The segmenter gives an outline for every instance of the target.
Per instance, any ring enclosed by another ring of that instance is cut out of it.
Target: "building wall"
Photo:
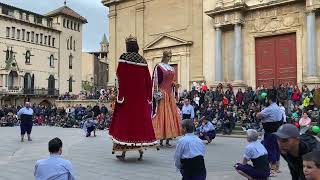
[[[250,7],[243,15],[242,30],[242,54],[243,64],[242,68],[244,84],[255,87],[256,85],[256,77],[255,46],[255,38],[294,33],[296,34],[297,56],[297,78],[298,84],[308,83],[320,83],[319,78],[319,72],[314,79],[310,82],[308,75],[307,34],[307,15],[310,10],[315,11],[319,8],[319,3],[312,1],[297,1],[293,2],[285,1],[281,2],[275,1],[269,1],[249,0],[244,2]],[[223,79],[225,83],[233,82],[234,78],[234,69],[233,65],[234,49],[234,32],[233,27],[236,16],[230,11],[221,15],[217,14],[214,18],[207,15],[208,11],[213,11],[218,6],[223,4],[222,9],[223,7],[232,6],[234,2],[229,0],[204,0],[203,4],[205,14],[203,18],[203,24],[204,28],[203,33],[204,55],[203,59],[204,63],[204,71],[205,79],[209,85],[213,85],[215,80],[215,74],[210,69],[214,71],[215,59],[215,27],[220,27],[219,23],[228,23],[231,25],[222,25],[222,41]],[[318,69],[320,68],[320,55],[319,51],[320,29],[320,17],[316,14],[316,38],[317,60],[316,64]],[[266,5],[262,8],[263,3],[280,3],[276,5]]]
[[[58,78],[59,47],[59,32],[57,31],[42,27],[29,25],[18,21],[13,21],[7,18],[0,16],[0,21],[1,25],[0,32],[0,69],[5,68],[6,64],[6,51],[9,47],[9,51],[12,48],[19,70],[22,71],[22,75],[29,73],[34,74],[35,78],[35,88],[48,88],[48,80],[47,80],[50,75],[54,75],[55,78]],[[55,37],[55,41],[54,48],[52,45],[44,44],[44,36],[51,36],[51,39]],[[25,56],[27,50],[31,52],[30,64],[25,62]],[[54,66],[50,66],[49,59],[52,54],[55,57]],[[25,29],[25,40],[22,40],[22,29]],[[15,27],[15,38],[12,37],[12,27]],[[31,32],[34,32],[34,42],[31,42]],[[43,34],[43,39],[42,46],[40,43],[40,34]],[[7,37],[7,27],[10,27],[10,32],[9,37]],[[17,30],[20,30],[20,39],[17,39]],[[27,32],[30,32],[30,36],[29,41],[27,41]],[[36,43],[36,34],[39,34],[39,38],[38,43]],[[19,86],[23,87],[23,78]],[[56,88],[59,89],[58,84],[56,81]]]
[[[114,85],[115,72],[116,68],[116,61],[123,52],[125,52],[125,38],[131,34],[137,37],[140,48],[140,53],[146,56],[151,72],[153,68],[150,64],[154,65],[158,60],[163,50],[176,48],[176,46],[171,46],[170,41],[166,42],[162,41],[159,47],[156,48],[155,53],[145,49],[149,44],[153,42],[162,35],[167,35],[181,39],[187,42],[191,42],[191,46],[182,48],[183,50],[176,51],[173,55],[177,58],[189,61],[190,62],[182,62],[189,65],[187,69],[180,66],[179,69],[180,73],[187,79],[187,82],[183,82],[183,88],[188,88],[192,81],[201,81],[204,79],[203,75],[202,52],[202,26],[203,8],[202,1],[194,0],[165,0],[152,0],[148,1],[138,0],[130,0],[126,1],[121,1],[118,3],[109,5],[109,25],[110,47],[109,63],[110,77],[109,84]]]
[[[86,81],[91,82],[91,78],[93,78],[94,74],[94,55],[93,55],[89,53],[83,52],[82,55],[82,81]]]
[[[0,61],[0,82],[2,87],[2,91],[5,91],[7,83],[6,75],[9,74],[10,70],[6,69],[6,50],[8,49],[13,51],[18,67],[19,83],[16,85],[23,89],[24,80],[23,77],[26,73],[34,74],[34,89],[48,89],[48,76],[53,75],[55,79],[55,89],[59,90],[61,94],[67,92],[69,85],[68,80],[72,75],[74,82],[73,81],[72,93],[80,93],[82,76],[81,72],[82,66],[81,60],[82,56],[82,22],[77,19],[68,17],[64,15],[60,15],[50,18],[46,16],[23,10],[12,6],[8,6],[0,3]],[[64,27],[64,19],[69,21],[70,25],[73,23],[79,24],[79,28]],[[25,55],[28,50],[31,54],[30,63],[25,63]],[[72,36],[72,49],[67,49],[67,40],[71,38]],[[73,57],[72,69],[69,69],[69,56],[71,53]],[[10,9],[10,14],[2,14],[2,9]],[[52,54],[54,58],[54,63],[50,67],[50,57]],[[12,37],[12,32],[13,26],[15,29],[15,37]],[[34,19],[41,19],[42,23],[36,23]],[[10,33],[7,37],[7,28],[10,28]],[[30,32],[29,39],[27,37],[27,32]],[[20,30],[20,37],[18,37],[18,30]],[[23,30],[25,30],[24,39],[23,38]],[[34,37],[32,42],[32,33],[34,33]],[[42,34],[42,41],[40,40]],[[36,40],[38,35],[38,41]]]
[[[191,81],[206,81],[208,85],[215,85],[215,53],[215,28],[222,26],[222,61],[223,83],[232,83],[241,86],[247,85],[255,87],[256,83],[255,42],[255,38],[292,33],[296,33],[297,45],[297,78],[298,84],[306,83],[310,83],[308,75],[307,34],[307,22],[306,18],[310,10],[314,11],[318,11],[320,7],[319,2],[310,0],[302,1],[296,1],[250,0],[244,1],[222,0],[205,0],[201,1],[191,0],[179,0],[181,1],[169,0],[164,1],[158,0],[152,0],[148,1],[140,0],[122,0],[112,3],[108,0],[104,0],[104,4],[109,7],[110,49],[110,84],[113,85],[114,81],[116,66],[116,61],[125,50],[125,38],[131,34],[137,36],[140,47],[140,52],[147,58],[151,72],[155,64],[161,61],[162,51],[169,48],[173,51],[172,64],[178,64],[179,68],[179,81],[183,89],[190,88]],[[234,25],[241,22],[242,52],[242,66],[239,67],[242,71],[243,78],[241,83],[235,81],[236,64],[234,60],[235,52],[235,44]],[[214,11],[219,12],[214,8],[236,7],[235,2],[245,2],[248,8],[243,11],[232,10],[218,14],[214,17],[209,17],[210,11]],[[317,57],[316,59],[317,69],[320,69],[320,44],[318,43],[320,39],[320,17],[316,15],[316,40]],[[192,45],[176,45],[169,47],[172,42],[167,38],[161,39],[157,42],[153,42],[162,35],[167,35],[182,39],[179,43],[183,42],[192,42]],[[311,83],[320,83],[319,77],[319,72],[314,78]],[[228,25],[218,24],[218,20]]]
[[[78,93],[81,91],[82,77],[81,69],[82,65],[81,63],[82,53],[82,25],[80,25],[80,29],[79,31],[75,30],[65,27],[63,27],[63,23],[59,23],[62,29],[62,30],[60,34],[60,52],[61,50],[60,57],[61,61],[60,62],[60,69],[61,69],[59,78],[60,90],[62,92],[68,92],[69,90],[69,79],[71,76],[73,80],[72,87],[72,93]],[[64,19],[74,22],[78,22],[77,20],[63,16],[61,16],[62,21],[60,22],[63,22],[63,18]],[[69,68],[69,56],[72,55],[72,69]],[[68,39],[72,44],[72,49],[69,47],[68,49]]]

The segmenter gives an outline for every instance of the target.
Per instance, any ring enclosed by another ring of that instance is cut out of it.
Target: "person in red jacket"
[[[223,98],[223,105],[226,106],[230,103],[229,102],[228,98],[224,95]]]
[[[241,106],[244,98],[244,93],[243,93],[241,88],[239,88],[237,93],[236,96],[236,100],[238,107]]]
[[[294,106],[299,105],[300,100],[301,96],[301,93],[298,87],[296,86],[295,85],[292,95],[291,99],[292,97],[293,104]]]

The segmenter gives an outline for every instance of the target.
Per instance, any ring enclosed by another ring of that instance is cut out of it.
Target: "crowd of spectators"
[[[71,94],[68,92],[67,92],[62,95],[60,95],[58,99],[61,100],[91,100],[93,99],[98,100],[102,102],[106,102],[111,100],[114,95],[115,92],[113,88],[111,88],[106,90],[104,89],[99,90],[101,91],[96,91],[92,93],[84,91],[82,91],[78,94],[77,95],[73,94]]]
[[[79,104],[73,106],[69,106],[65,108],[63,107],[49,106],[39,105],[33,104],[32,108],[34,111],[34,125],[42,126],[43,125],[54,126],[68,128],[78,128],[82,127],[83,119],[89,114],[93,114],[93,118],[97,120],[98,125],[97,129],[105,129],[110,122],[110,113],[108,109],[104,104],[92,106],[83,106]],[[20,124],[19,120],[17,116],[17,112],[22,106],[5,106],[2,108],[0,108],[0,126],[15,126]]]
[[[306,85],[303,85],[301,92],[298,86],[287,84],[282,84],[278,87],[269,87],[261,86],[254,90],[250,87],[242,88],[238,88],[236,92],[231,84],[228,84],[224,87],[221,83],[215,88],[208,88],[204,83],[201,85],[194,83],[191,91],[184,90],[183,92],[179,94],[178,107],[182,108],[184,99],[189,99],[195,110],[196,115],[195,120],[195,125],[201,125],[201,120],[205,118],[206,119],[214,124],[216,128],[216,131],[226,134],[231,134],[233,129],[237,123],[242,126],[242,130],[255,129],[259,132],[263,129],[260,122],[255,115],[268,105],[267,104],[266,100],[269,90],[276,91],[277,95],[277,100],[279,105],[283,111],[284,115],[283,114],[284,121],[292,123],[299,123],[299,120],[304,117],[303,114],[311,119],[311,121],[320,124],[319,110],[320,102],[320,90],[317,86],[310,90]]]
[[[221,132],[224,134],[231,134],[237,123],[243,130],[254,129],[258,131],[262,131],[262,127],[260,121],[256,118],[256,114],[266,107],[266,99],[269,89],[277,91],[277,98],[279,106],[283,109],[284,115],[284,121],[292,123],[299,123],[300,120],[307,117],[311,119],[311,122],[317,122],[318,126],[320,123],[319,109],[320,103],[320,90],[317,86],[310,90],[306,85],[303,85],[301,92],[298,86],[287,84],[283,84],[278,87],[268,87],[261,86],[254,90],[250,87],[242,88],[238,88],[236,92],[230,83],[224,87],[221,83],[215,88],[208,88],[204,83],[201,85],[194,83],[191,91],[184,90],[178,97],[178,108],[182,108],[184,99],[189,99],[195,110],[195,124],[200,126],[201,122],[204,118],[209,121],[215,126],[216,132]],[[45,125],[65,127],[80,127],[82,119],[90,111],[94,111],[94,118],[110,119],[111,115],[108,111],[104,110],[105,106],[89,106],[85,107],[80,104],[64,108],[54,106],[48,107],[34,104],[33,107],[35,114],[35,125]],[[19,120],[15,114],[22,106],[5,106],[0,108],[0,126],[13,126],[19,124]],[[96,94],[88,94],[82,93],[77,96],[71,95],[67,93],[59,98],[65,100],[79,99],[102,98],[108,101],[114,100],[114,89],[109,89],[105,91],[96,92]],[[104,115],[100,115],[98,108]]]

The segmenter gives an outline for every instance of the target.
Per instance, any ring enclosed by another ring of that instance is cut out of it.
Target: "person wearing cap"
[[[268,106],[259,113],[257,114],[257,118],[261,120],[264,131],[263,139],[262,144],[264,145],[268,152],[268,158],[271,165],[272,173],[274,175],[281,172],[279,169],[280,156],[280,152],[276,136],[272,134],[272,133],[276,132],[278,128],[282,125],[283,121],[283,112],[280,107],[275,103],[277,99],[275,90],[269,90],[267,98],[267,104]]]
[[[247,141],[250,143],[245,147],[245,152],[242,163],[238,163],[234,166],[237,172],[241,175],[249,179],[264,179],[268,178],[270,174],[270,170],[267,152],[266,148],[264,147],[258,139],[259,139],[259,135],[257,131],[253,129],[250,129],[246,131],[247,135]],[[248,162],[251,161],[253,165],[253,166],[249,165]]]
[[[284,124],[273,134],[276,135],[277,139],[281,152],[281,156],[287,161],[288,165],[292,178],[292,180],[306,180],[306,178],[303,172],[303,161],[302,157],[306,154],[313,151],[319,151],[320,149],[320,144],[313,136],[308,134],[304,134],[300,135],[299,130],[298,128],[291,124]]]

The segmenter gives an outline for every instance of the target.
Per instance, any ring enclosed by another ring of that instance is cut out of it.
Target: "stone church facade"
[[[269,86],[277,86],[282,83],[303,84],[319,84],[319,76],[318,71],[320,67],[317,43],[320,39],[320,20],[319,16],[320,0],[314,0],[182,0],[178,1],[172,0],[153,0],[149,1],[139,0],[103,0],[104,4],[109,7],[110,38],[110,59],[113,63],[110,73],[114,72],[116,65],[116,60],[125,49],[124,38],[130,34],[137,35],[142,52],[149,62],[150,70],[160,60],[162,51],[167,48],[173,50],[173,59],[171,63],[176,69],[178,73],[177,79],[184,89],[189,89],[193,81],[204,81],[213,86],[220,82],[229,83],[241,87],[247,85],[255,87],[262,85]]]

